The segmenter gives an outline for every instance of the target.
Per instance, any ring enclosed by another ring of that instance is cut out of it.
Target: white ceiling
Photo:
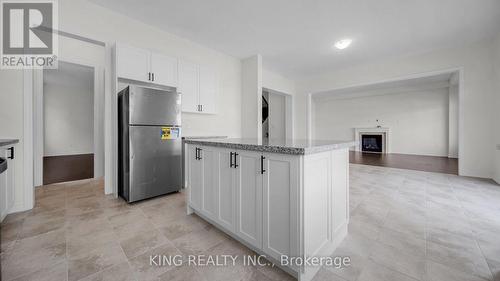
[[[89,0],[95,3],[212,48],[239,58],[245,58],[257,53],[262,54],[265,67],[291,77],[319,73],[344,67],[349,65],[390,56],[401,56],[464,44],[489,37],[500,30],[500,0],[238,0]],[[333,50],[331,46],[336,40],[348,37],[354,39],[351,47],[343,51]]]

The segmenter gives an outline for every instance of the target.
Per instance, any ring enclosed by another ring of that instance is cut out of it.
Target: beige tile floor
[[[237,280],[292,280],[290,276],[275,267],[252,267],[240,265],[223,267],[153,267],[148,264],[150,255],[226,254],[241,255],[254,253],[197,217],[185,215],[185,194],[178,193],[130,205],[110,196],[103,196],[103,181],[80,181],[41,187],[36,190],[36,205],[33,210],[8,216],[1,225],[1,260],[2,280]],[[351,164],[350,189],[351,218],[348,236],[332,255],[351,257],[351,265],[342,269],[327,267],[320,269],[314,280],[367,281],[451,281],[500,280],[500,187],[490,181],[439,174]]]

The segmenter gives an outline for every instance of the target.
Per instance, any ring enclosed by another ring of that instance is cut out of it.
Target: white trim
[[[22,206],[19,206],[19,198],[16,198],[16,203],[12,211],[15,212],[32,209],[34,207],[33,168],[34,160],[33,149],[33,76],[33,70],[28,69],[23,71],[23,128],[23,175]]]
[[[311,95],[323,94],[328,91],[333,91],[346,89],[354,87],[369,86],[384,83],[420,78],[439,75],[449,73],[458,73],[459,89],[459,95],[458,99],[459,107],[459,113],[458,130],[459,134],[458,153],[458,175],[463,175],[464,173],[461,159],[463,159],[464,122],[463,106],[464,96],[464,66],[444,69],[413,74],[403,76],[399,76],[388,79],[384,79],[376,81],[355,84],[351,84],[346,86],[330,89],[326,91],[320,91],[307,95]],[[312,124],[311,119],[312,103],[308,97],[307,108],[308,109],[307,116],[307,128],[308,138],[312,139]]]
[[[94,178],[99,178],[104,176],[104,164],[105,160],[104,151],[105,142],[104,135],[104,97],[105,93],[104,84],[104,69],[99,66],[93,66],[94,74],[94,99],[93,97],[94,105],[93,131],[94,135]]]
[[[103,68],[87,62],[83,60],[65,58],[58,61],[79,65],[91,68],[94,74],[94,110],[93,122],[94,138],[93,142],[94,164],[94,178],[98,178],[104,176],[104,143],[100,145],[100,129],[104,130],[104,124],[99,125],[99,120],[104,120],[100,115],[104,105],[99,104],[104,100],[104,87],[103,80],[104,72]],[[34,120],[33,127],[34,137],[33,141],[34,147],[33,153],[34,169],[34,187],[43,185],[43,168],[44,146],[44,126],[43,122],[44,118],[43,101],[43,70],[35,70],[33,77],[33,104]]]
[[[312,93],[308,93],[307,95],[307,99],[306,104],[307,102],[306,115],[306,139],[308,140],[312,140],[313,136],[312,119],[312,110],[313,112],[312,105]]]
[[[433,71],[419,73],[402,76],[397,76],[392,78],[369,82],[360,83],[354,84],[349,84],[345,86],[334,88],[328,90],[318,91],[310,95],[325,95],[326,92],[334,92],[339,90],[343,90],[351,88],[375,85],[384,83],[395,82],[406,80],[435,76],[449,73],[451,74],[455,72],[459,72],[459,74],[463,71],[464,67],[458,67],[454,68],[451,68]]]
[[[106,45],[106,65],[111,71],[107,72],[105,79],[108,83],[105,84],[110,86],[109,92],[105,96],[105,194],[112,194],[116,197],[118,197],[117,187],[118,177],[117,169],[118,155],[118,147],[116,144],[118,143],[117,110],[117,98],[118,80],[116,74],[116,43],[112,46]]]
[[[43,69],[34,70],[33,83],[34,83],[33,88],[33,102],[34,122],[33,126],[34,142],[34,149],[33,153],[34,157],[34,187],[43,185],[43,166],[44,144],[44,122],[43,93]]]
[[[465,68],[461,67],[456,70],[458,73],[459,79],[458,88],[459,92],[458,97],[458,150],[458,175],[464,175],[463,167],[461,159],[463,159],[463,154],[464,132],[463,128],[464,128],[464,100],[464,69]]]

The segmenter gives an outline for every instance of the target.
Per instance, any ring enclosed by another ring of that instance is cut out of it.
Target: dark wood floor
[[[387,167],[432,172],[452,174],[458,175],[458,159],[454,158],[431,156],[412,155],[402,154],[387,154],[365,153],[354,151],[350,151],[350,163]]]
[[[84,179],[93,178],[94,174],[94,154],[81,154],[77,155],[48,156],[43,158],[43,185]]]

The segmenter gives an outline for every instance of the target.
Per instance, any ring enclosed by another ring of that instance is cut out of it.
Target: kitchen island
[[[319,257],[328,257],[347,234],[347,228],[349,220],[349,147],[354,146],[356,142],[348,141],[315,141],[297,140],[261,142],[255,139],[186,139],[185,167],[188,193],[188,213],[194,212],[258,253],[263,255],[286,271],[300,280],[311,280],[320,267],[300,264],[300,258]],[[299,257],[298,263],[290,264],[282,263],[292,257]]]

